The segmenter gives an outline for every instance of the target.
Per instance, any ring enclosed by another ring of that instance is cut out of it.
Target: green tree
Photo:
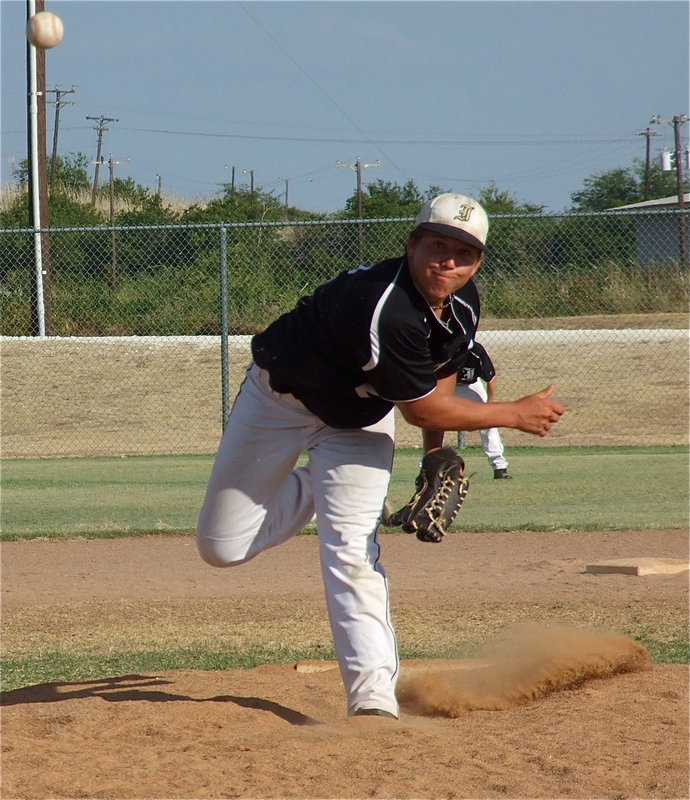
[[[479,190],[477,199],[489,215],[506,214],[539,214],[543,212],[544,206],[520,202],[506,191],[500,191],[494,182],[490,182],[487,186]]]
[[[675,171],[663,171],[660,164],[657,162],[650,163],[649,176],[649,199],[655,199],[673,196],[677,196],[677,177]],[[644,160],[640,159],[635,159],[635,168],[640,188],[640,201],[644,200],[644,192],[646,177],[646,164]],[[689,190],[690,182],[687,175],[683,181],[686,192]]]
[[[106,221],[104,214],[88,204],[83,204],[74,199],[71,192],[59,189],[48,194],[48,208],[51,227],[85,227],[103,225]],[[5,228],[28,228],[30,224],[28,189],[26,185],[9,206],[0,213],[0,224]]]
[[[574,211],[601,211],[641,201],[639,182],[632,168],[616,168],[603,173],[593,175],[584,179],[582,189],[571,194]]]
[[[167,225],[179,222],[180,214],[165,203],[160,196],[154,193],[149,193],[144,196],[130,209],[121,211],[116,215],[116,225],[128,226],[145,225]]]
[[[138,208],[142,207],[147,204],[153,195],[151,190],[137,183],[131,177],[125,178],[113,177],[113,194],[115,198],[129,202],[133,207]],[[108,200],[110,193],[110,183],[108,179],[99,188],[98,194],[102,197]]]
[[[252,192],[244,188],[234,188],[229,184],[224,184],[222,196],[213,199],[204,205],[194,204],[185,210],[182,216],[182,221],[192,223],[243,222],[253,222],[282,221],[284,217],[284,208],[280,201],[270,193],[263,192],[259,187]]]
[[[362,192],[362,218],[369,219],[383,219],[413,217],[418,213],[422,205],[429,199],[444,190],[434,186],[430,187],[423,193],[411,179],[402,185],[380,179],[366,185]],[[353,195],[347,199],[344,211],[339,217],[349,219],[358,219],[359,198],[356,190]]]
[[[633,165],[626,168],[617,168],[585,178],[582,189],[571,194],[572,210],[579,211],[601,211],[645,201],[646,163],[640,159],[634,159]],[[677,180],[675,171],[665,173],[657,163],[652,163],[649,170],[650,180],[649,200],[677,195]],[[690,184],[687,179],[683,183],[686,192]]]
[[[90,184],[87,172],[89,160],[82,152],[70,154],[64,157],[57,155],[55,159],[55,187],[79,191],[90,189]],[[24,159],[18,164],[17,179],[20,186],[27,186],[29,179],[29,159]],[[47,177],[49,178],[52,167],[52,155],[47,158]]]

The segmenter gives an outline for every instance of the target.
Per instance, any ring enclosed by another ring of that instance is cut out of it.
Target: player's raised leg
[[[264,371],[251,365],[235,402],[215,460],[197,526],[197,546],[203,559],[213,566],[223,567],[242,563],[266,549],[281,544],[306,526],[315,515],[310,477],[305,468],[295,468],[299,456],[314,430],[326,427],[305,410],[301,404],[289,395],[280,395],[271,391]]]

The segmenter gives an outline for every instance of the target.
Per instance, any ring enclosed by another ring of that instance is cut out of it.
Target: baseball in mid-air
[[[62,20],[55,14],[47,11],[42,11],[33,15],[27,20],[26,33],[28,39],[31,44],[38,48],[45,49],[49,49],[54,47],[62,41],[64,32]]]

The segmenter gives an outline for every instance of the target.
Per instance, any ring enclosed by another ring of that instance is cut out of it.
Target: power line
[[[373,139],[369,137],[359,138],[323,137],[299,137],[246,134],[237,134],[166,129],[134,128],[125,127],[120,129],[125,131],[172,135],[229,139],[257,140],[316,143],[355,144],[364,143],[374,145],[380,144],[410,146],[476,146],[493,147],[497,145],[508,146],[537,146],[599,144],[613,144],[632,141],[628,136],[624,138],[618,137],[558,138],[534,137],[526,138],[475,137],[463,139]]]
[[[275,36],[260,23],[253,14],[249,12],[243,3],[239,3],[240,7],[264,33],[285,55],[317,90],[333,105],[354,128],[363,136],[366,143],[374,146],[378,143],[374,143],[353,117],[334,100],[323,88],[292,55]],[[389,156],[378,147],[377,148],[384,156],[403,176],[402,171]]]

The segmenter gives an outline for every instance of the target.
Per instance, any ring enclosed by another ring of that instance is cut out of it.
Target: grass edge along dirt
[[[80,654],[61,651],[40,653],[28,658],[7,658],[0,661],[0,671],[2,675],[2,699],[7,702],[9,693],[26,687],[82,681],[116,681],[128,676],[176,670],[222,671],[232,669],[249,669],[262,665],[290,664],[307,660],[335,660],[334,651],[321,648],[310,650],[296,650],[284,646],[276,647],[259,646],[253,649],[236,652],[226,649],[218,650],[195,647],[133,653],[111,653],[106,656]],[[651,638],[642,633],[632,637],[647,649],[654,664],[690,664],[690,649],[688,643],[687,632],[679,631],[676,637],[663,641]],[[400,659],[455,659],[472,657],[473,648],[465,643],[436,652],[401,649]]]
[[[494,482],[481,447],[471,446],[460,450],[472,476],[468,499],[454,527],[467,532],[638,530],[687,528],[690,521],[688,501],[689,467],[686,446],[608,447],[513,447],[508,454],[515,479],[510,482]],[[193,455],[187,456],[139,456],[108,458],[18,459],[2,461],[2,541],[49,538],[112,538],[152,535],[191,535],[214,457]],[[421,455],[418,448],[396,449],[389,494],[392,504],[401,506],[412,493]],[[313,525],[303,533],[314,534]]]

